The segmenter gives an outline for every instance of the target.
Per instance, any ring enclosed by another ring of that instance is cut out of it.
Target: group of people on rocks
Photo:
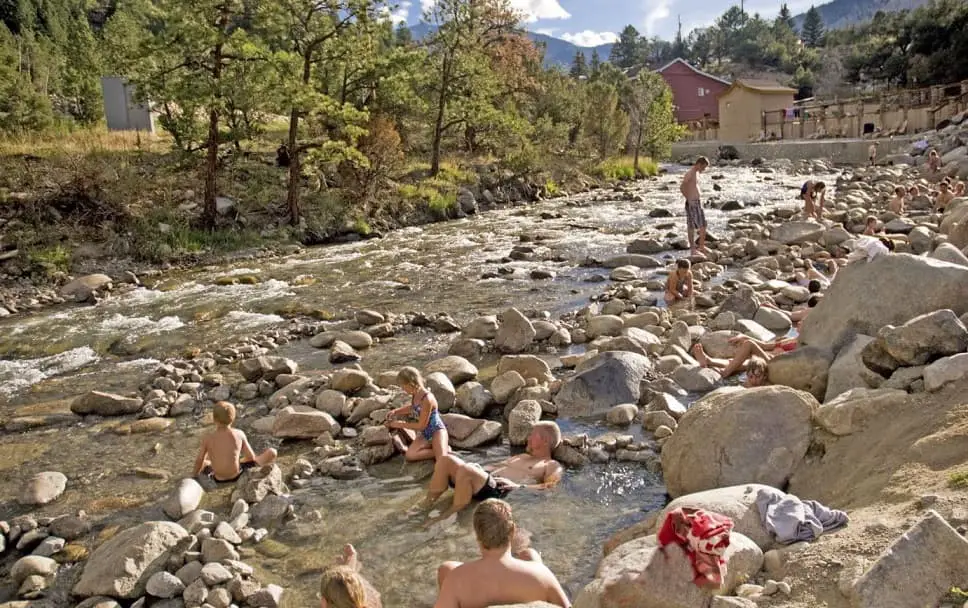
[[[540,555],[528,545],[527,536],[514,522],[510,505],[503,500],[512,491],[522,489],[541,490],[554,487],[561,480],[564,470],[552,455],[561,442],[561,433],[556,423],[544,420],[535,424],[528,438],[526,452],[512,456],[488,468],[463,460],[450,450],[447,430],[440,415],[437,401],[418,369],[407,367],[398,372],[397,383],[411,398],[410,404],[390,412],[385,423],[393,432],[395,444],[408,461],[435,460],[434,469],[422,507],[430,509],[450,487],[454,489],[451,504],[439,517],[427,521],[427,525],[450,518],[476,501],[481,501],[473,516],[473,525],[482,558],[470,563],[446,562],[438,570],[439,608],[483,608],[494,605],[544,601],[566,608],[571,604],[553,573],[542,563]],[[203,436],[193,475],[206,477],[215,483],[233,483],[247,470],[272,464],[278,455],[271,447],[258,455],[253,451],[244,432],[234,427],[236,412],[234,405],[223,400],[213,406],[214,430]],[[354,546],[347,545],[337,563],[323,572],[320,588],[323,608],[380,608],[380,594],[360,575],[360,561]]]

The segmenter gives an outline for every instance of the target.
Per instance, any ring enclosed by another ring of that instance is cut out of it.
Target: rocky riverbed
[[[392,382],[392,370],[406,363],[424,366],[457,448],[482,461],[504,457],[540,417],[557,418],[568,438],[556,455],[571,467],[562,487],[549,495],[515,496],[516,514],[572,596],[587,606],[611,606],[612,575],[647,565],[649,520],[615,536],[618,557],[598,565],[604,540],[664,505],[663,471],[673,496],[742,483],[786,484],[799,473],[810,499],[837,500],[817,479],[830,467],[813,452],[826,436],[860,435],[865,414],[894,399],[938,399],[956,389],[964,294],[938,285],[965,285],[958,266],[905,255],[835,283],[816,328],[803,330],[808,347],[770,367],[776,387],[696,400],[722,383],[716,374],[698,367],[688,350],[698,340],[712,353],[729,354],[725,339],[736,332],[765,338],[786,333],[790,323],[760,307],[766,297],[788,309],[807,298],[790,280],[808,261],[852,239],[872,211],[908,238],[911,253],[954,254],[938,244],[939,219],[924,208],[917,222],[884,216],[884,191],[895,181],[922,179],[914,169],[852,170],[839,177],[821,162],[710,170],[712,254],[692,260],[701,291],[692,310],[658,307],[664,273],[685,246],[676,175],[627,187],[390,234],[383,240],[310,250],[263,263],[239,263],[152,278],[88,307],[62,305],[0,324],[6,358],[0,365],[0,388],[6,396],[0,488],[14,500],[0,506],[9,566],[33,552],[0,593],[41,603],[94,594],[164,606],[315,604],[316,577],[344,542],[356,542],[369,576],[390,606],[432,605],[435,565],[444,559],[473,557],[475,546],[466,524],[425,528],[407,510],[421,495],[430,466],[405,465],[394,456],[381,421],[403,398]],[[184,480],[214,399],[240,403],[241,423],[256,445],[280,447],[280,466],[239,482],[238,490],[197,488]],[[781,605],[813,605],[829,591],[822,579],[807,584],[778,571],[760,572],[770,538],[750,532],[742,569],[751,585],[740,594]],[[796,222],[794,198],[805,174],[838,184],[828,223]],[[123,575],[110,566],[118,554],[147,548],[166,556],[166,565]],[[703,412],[723,410],[773,429],[759,441],[747,441],[748,423],[702,425]],[[874,348],[857,368],[858,345],[843,350],[842,332],[866,321]],[[712,476],[691,453],[729,453],[738,442],[749,446],[729,457],[735,467]],[[884,324],[899,326],[923,313],[935,314],[922,334],[899,327],[896,340],[877,333]],[[867,556],[902,531],[904,522],[890,521],[863,550]],[[870,395],[848,391],[884,383],[886,373],[898,388]],[[899,299],[890,287],[898,284],[929,297]],[[870,508],[881,497],[853,495],[857,508]],[[884,310],[866,311],[858,303],[870,294]],[[828,452],[855,449],[847,442],[826,444]],[[61,533],[65,515],[80,529]],[[834,377],[848,397],[830,393]],[[877,344],[892,354],[874,357]]]

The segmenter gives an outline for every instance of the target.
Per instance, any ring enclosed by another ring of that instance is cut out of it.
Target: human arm
[[[546,576],[549,578],[546,598],[546,602],[564,608],[571,608],[571,604],[568,598],[557,579],[551,571],[545,567],[547,571]]]
[[[765,350],[772,350],[777,347],[779,343],[778,341],[770,342],[766,342],[757,340],[745,335],[738,336],[735,336],[729,339],[729,343],[736,344],[747,342],[754,344]]]
[[[389,427],[395,429],[407,429],[416,431],[420,431],[424,429],[428,426],[433,410],[437,408],[437,404],[433,395],[428,392],[423,399],[426,406],[421,408],[421,413],[417,422],[413,423],[394,420],[388,423]],[[408,406],[408,410],[412,411],[412,406]]]
[[[393,418],[403,415],[411,415],[413,408],[412,404],[394,409],[389,412],[387,416],[388,421]]]
[[[195,462],[193,476],[198,476],[204,468],[208,451],[208,438],[207,436],[202,439],[199,452]]]
[[[438,595],[434,608],[460,608],[460,605],[457,594],[457,588],[460,584],[454,582],[456,571],[453,571],[446,577]]]
[[[241,453],[243,462],[256,461],[257,458],[251,446],[248,441],[247,436],[241,430],[235,430],[241,442]]]
[[[683,287],[683,295],[687,298],[692,297],[694,288],[693,283],[693,274],[690,270],[687,274],[687,277]]]
[[[553,461],[545,467],[544,474],[541,480],[538,484],[533,484],[525,486],[529,489],[538,490],[543,490],[552,488],[559,484],[563,476],[564,470],[561,464],[556,461]]]

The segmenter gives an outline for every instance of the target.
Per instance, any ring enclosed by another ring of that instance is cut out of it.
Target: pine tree
[[[784,4],[782,4],[780,12],[778,16],[779,21],[786,24],[790,29],[794,29],[794,19],[788,6],[785,2]]]
[[[405,22],[400,22],[395,30],[394,43],[399,46],[405,46],[411,44],[413,40],[413,35],[411,29]]]
[[[644,64],[644,42],[640,34],[636,28],[631,25],[627,25],[622,31],[618,41],[613,45],[609,59],[610,63],[622,69],[627,69]]]
[[[579,79],[588,76],[588,69],[585,56],[583,51],[579,50],[576,54],[570,72],[570,76],[575,79]]]
[[[823,45],[824,35],[824,24],[819,11],[815,6],[811,6],[805,16],[801,32],[801,38],[807,47],[815,48]]]
[[[590,61],[588,70],[590,79],[595,79],[600,75],[602,62],[598,53],[597,49],[593,49]]]

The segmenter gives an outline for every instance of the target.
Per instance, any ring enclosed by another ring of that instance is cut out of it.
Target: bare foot
[[[702,343],[697,343],[691,348],[691,353],[696,360],[702,368],[708,368],[708,358],[701,344]]]
[[[395,449],[401,454],[405,454],[408,448],[403,441],[396,433],[391,434],[391,439]]]
[[[337,561],[341,564],[357,570],[359,563],[358,554],[355,548],[352,544],[346,544],[343,548],[342,554]]]

